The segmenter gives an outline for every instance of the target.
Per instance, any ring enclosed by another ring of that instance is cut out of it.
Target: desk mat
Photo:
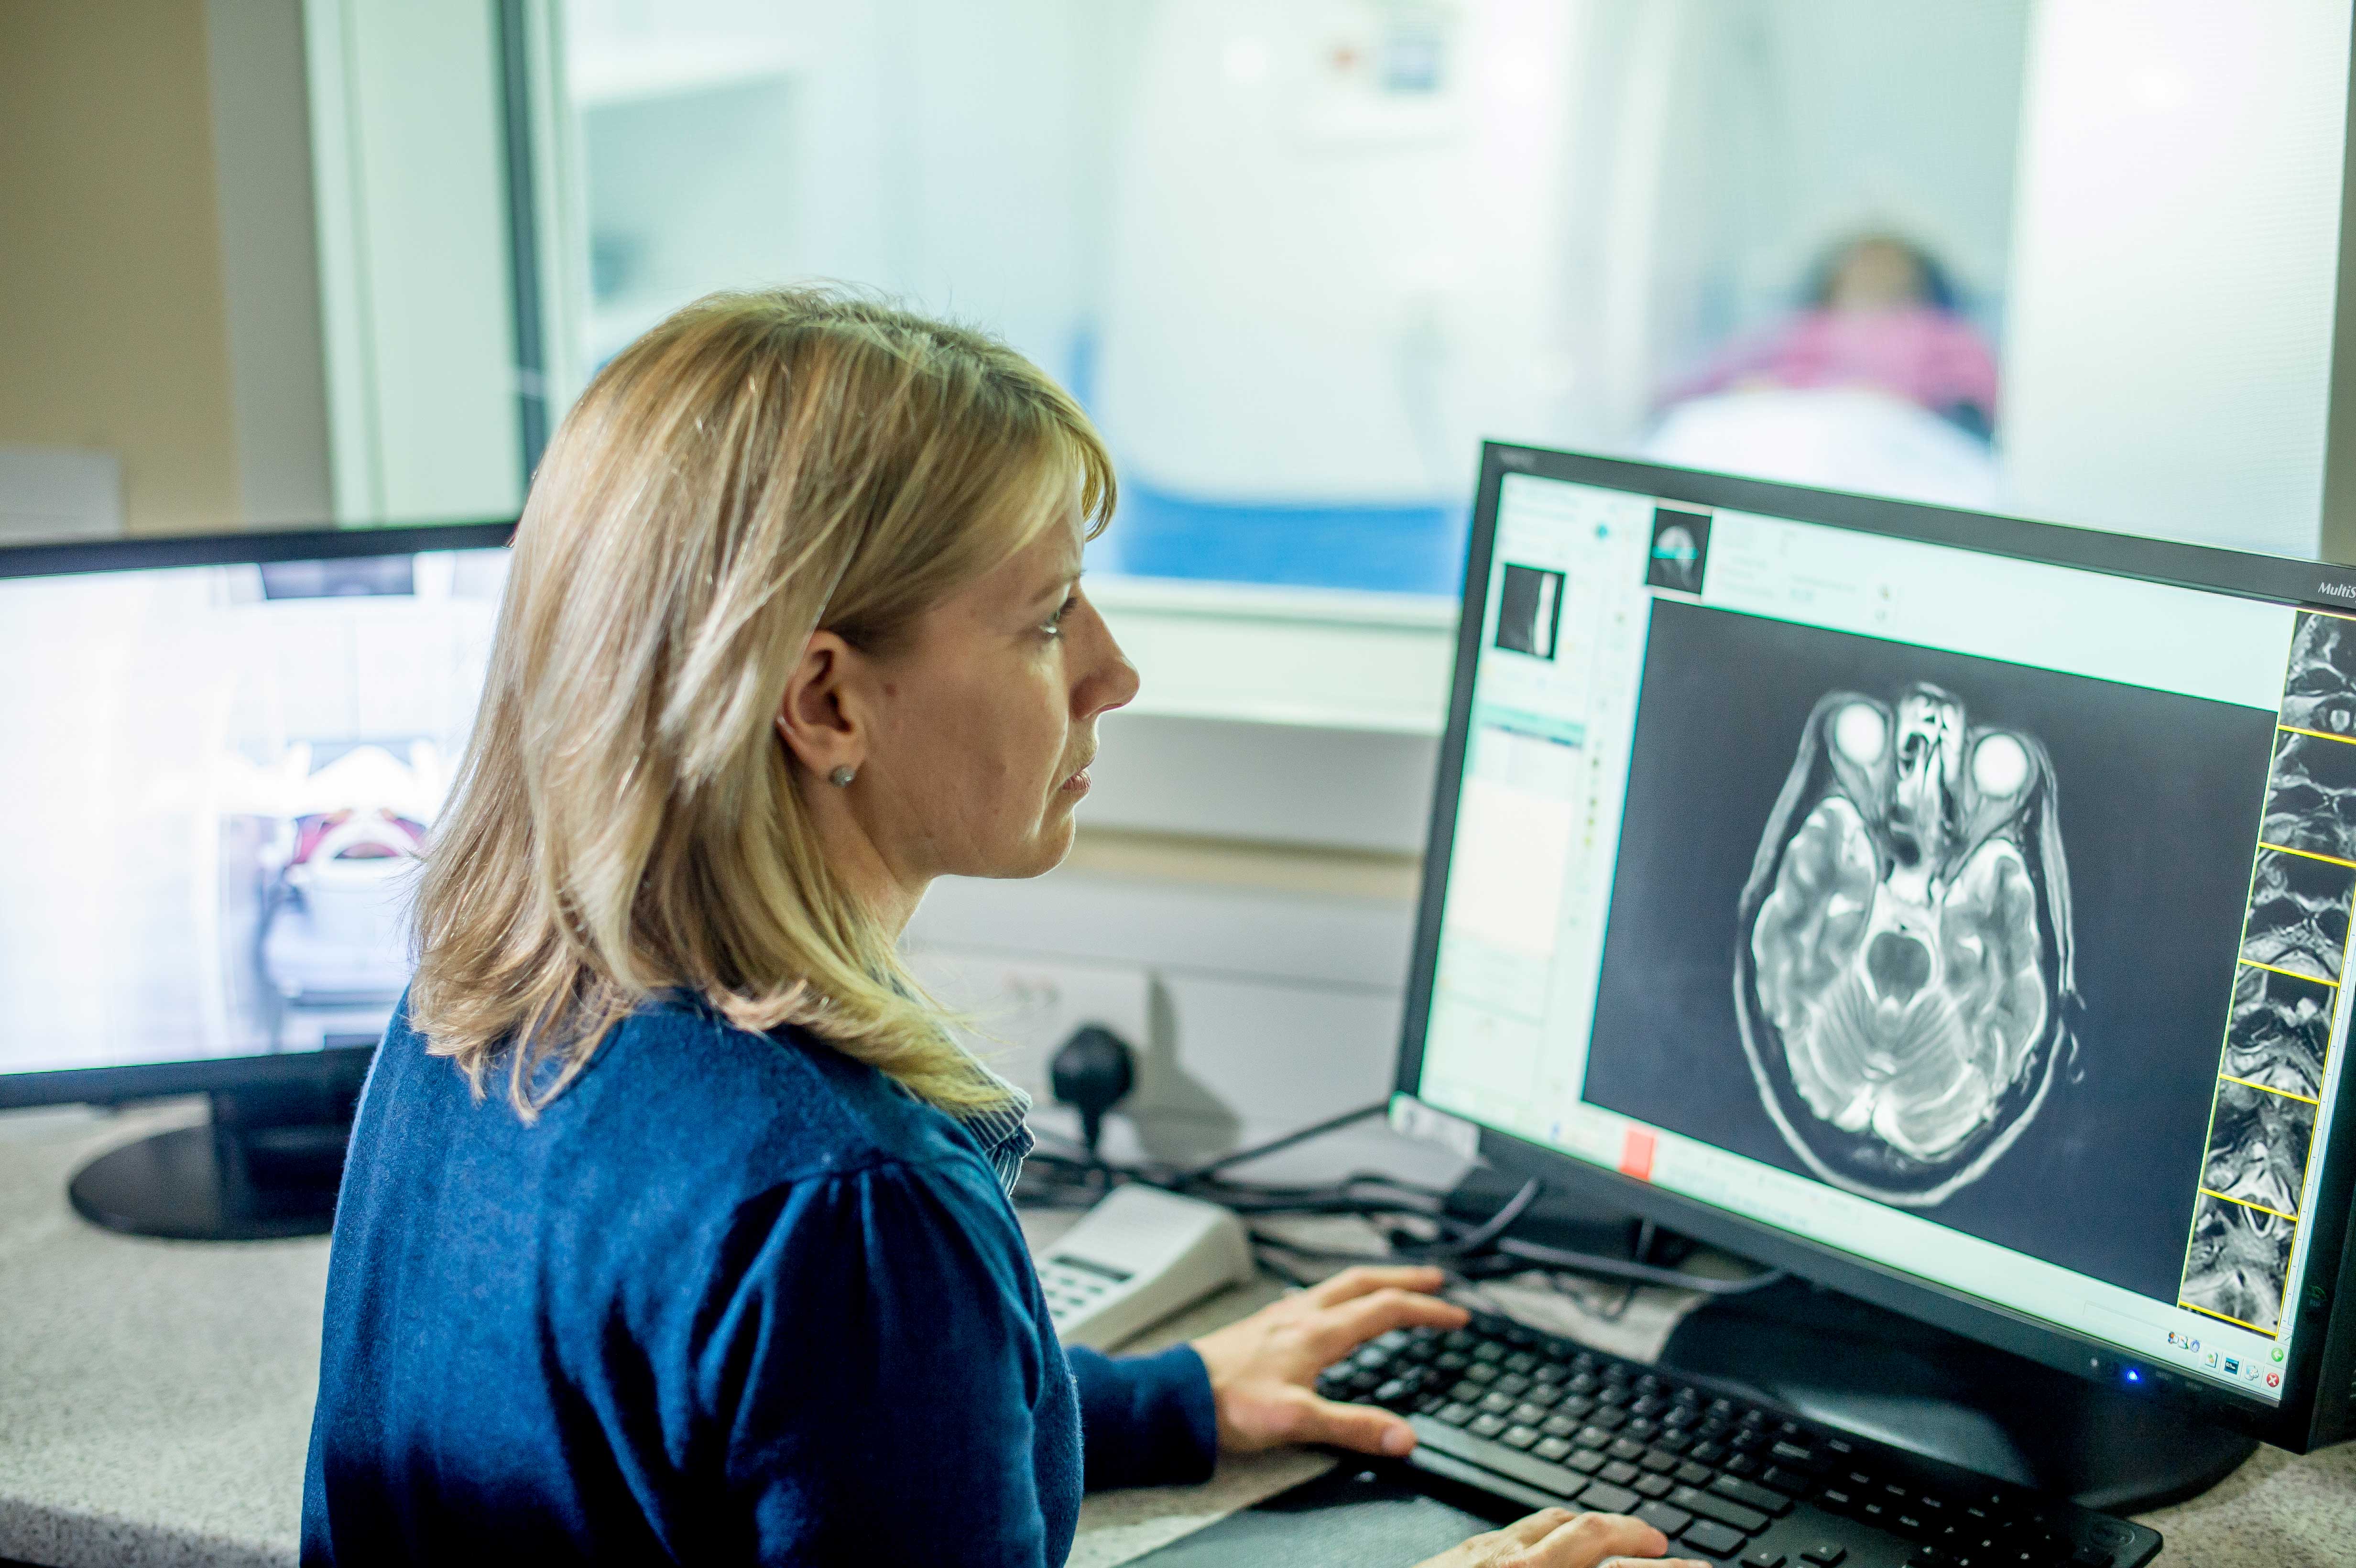
[[[1430,1497],[1405,1481],[1344,1465],[1135,1560],[1135,1568],[1407,1568],[1495,1526],[1489,1521]]]

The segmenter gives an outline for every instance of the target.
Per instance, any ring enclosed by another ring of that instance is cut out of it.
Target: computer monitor
[[[1512,446],[1484,453],[1393,1111],[1398,1125],[1459,1139],[1515,1175],[1535,1175],[1942,1329],[2300,1452],[2351,1435],[2350,1201],[2356,1126],[2342,1124],[2350,918],[2356,893],[2356,571]]]
[[[10,761],[0,782],[0,1107],[205,1092],[237,1096],[233,1116],[259,1134],[269,1098],[348,1100],[407,978],[411,958],[402,917],[408,870],[442,801],[473,721],[506,571],[510,524],[76,543],[0,549],[0,727]],[[109,1168],[169,1209],[202,1208],[210,1134],[166,1146],[177,1161],[134,1174],[136,1154]],[[144,1227],[78,1178],[76,1198],[110,1222]],[[278,1229],[316,1227],[325,1215],[279,1214]],[[199,1215],[168,1233],[208,1233]]]

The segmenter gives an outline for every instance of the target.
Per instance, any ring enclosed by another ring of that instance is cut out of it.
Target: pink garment
[[[1919,306],[1885,311],[1812,310],[1723,351],[1694,377],[1674,384],[1663,399],[1664,407],[1701,396],[1759,383],[1797,389],[1862,386],[1882,390],[1944,415],[1962,406],[1976,410],[1992,426],[1997,407],[1997,376],[1994,356],[1971,325],[1951,312]]]

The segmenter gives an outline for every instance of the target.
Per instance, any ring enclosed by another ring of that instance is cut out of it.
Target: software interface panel
[[[2277,1398],[2319,1149],[2331,1119],[2356,861],[2356,620],[1797,521],[1707,509],[1521,475],[1504,478],[1419,1091],[1425,1103],[2259,1396]]]
[[[474,719],[508,560],[503,549],[458,552],[39,577],[0,581],[0,661],[20,677],[0,684],[0,720],[17,764],[0,779],[0,1073],[123,1066],[374,1043],[410,973],[405,903],[417,850],[441,805]]]

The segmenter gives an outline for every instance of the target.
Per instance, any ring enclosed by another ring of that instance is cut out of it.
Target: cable
[[[1237,1150],[1181,1173],[1181,1183],[1197,1182],[1221,1170],[1264,1157],[1352,1124],[1387,1113],[1387,1099],[1355,1109],[1262,1144]]]
[[[1397,1223],[1381,1230],[1387,1251],[1378,1254],[1296,1242],[1250,1225],[1255,1253],[1282,1278],[1306,1283],[1282,1258],[1345,1264],[1420,1263],[1439,1265],[1459,1285],[1537,1271],[1560,1292],[1558,1273],[1618,1282],[1630,1287],[1616,1303],[1592,1310],[1609,1321],[1626,1312],[1637,1286],[1656,1285],[1717,1297],[1742,1295],[1782,1282],[1785,1271],[1769,1269],[1744,1279],[1725,1281],[1649,1263],[1661,1236],[1651,1220],[1641,1220],[1632,1258],[1625,1259],[1547,1246],[1507,1234],[1544,1193],[1543,1182],[1529,1179],[1495,1211],[1475,1224],[1449,1213],[1445,1191],[1365,1170],[1326,1184],[1254,1183],[1221,1173],[1386,1112],[1387,1101],[1360,1107],[1190,1168],[1156,1160],[1118,1166],[1084,1145],[1045,1129],[1033,1129],[1040,1145],[1026,1162],[1017,1198],[1023,1202],[1049,1207],[1087,1206],[1124,1183],[1134,1182],[1217,1202],[1246,1219],[1337,1217],[1419,1221],[1434,1232],[1427,1237]]]
[[[1543,1185],[1537,1179],[1530,1179],[1489,1219],[1462,1236],[1420,1249],[1425,1259],[1452,1258],[1474,1255],[1490,1247],[1527,1211],[1543,1190]]]
[[[1505,1256],[1547,1268],[1696,1291],[1713,1297],[1747,1294],[1781,1282],[1787,1277],[1785,1271],[1772,1268],[1741,1280],[1720,1280],[1675,1270],[1505,1238],[1496,1243],[1494,1250]]]

